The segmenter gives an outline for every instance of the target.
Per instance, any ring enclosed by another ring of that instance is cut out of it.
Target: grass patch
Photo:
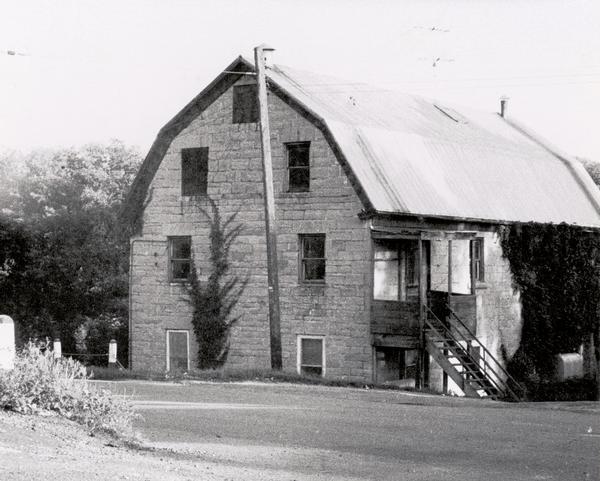
[[[409,387],[401,387],[391,384],[376,384],[350,379],[332,379],[315,376],[300,375],[294,372],[265,369],[242,369],[224,368],[201,370],[194,369],[187,372],[166,373],[130,370],[119,370],[115,368],[98,367],[94,366],[88,368],[93,378],[101,380],[140,380],[181,382],[192,380],[214,382],[232,382],[255,381],[269,383],[285,383],[339,387],[349,387],[367,389],[398,390],[438,394],[428,389],[417,389]]]
[[[91,385],[85,367],[79,362],[70,358],[54,359],[51,351],[39,344],[29,343],[16,356],[14,369],[7,371],[0,371],[0,409],[9,410],[24,414],[32,414],[55,413],[85,426],[90,433],[103,432],[118,436],[127,437],[132,435],[132,423],[136,416],[127,399]]]

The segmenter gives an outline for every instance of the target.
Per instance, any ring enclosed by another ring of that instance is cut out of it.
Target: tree
[[[10,203],[1,228],[8,235],[20,226],[22,235],[26,237],[26,252],[18,254],[24,259],[19,270],[12,269],[0,286],[0,310],[14,316],[21,339],[33,336],[57,336],[61,338],[64,352],[75,352],[76,344],[74,334],[79,326],[96,318],[110,319],[112,323],[126,328],[127,304],[128,235],[118,225],[117,214],[128,186],[132,181],[140,161],[140,154],[116,140],[108,145],[88,145],[80,149],[34,152],[23,159],[24,171],[14,182],[16,193],[6,203]]]
[[[589,159],[576,157],[576,159],[580,161],[593,180],[596,184],[596,185],[600,186],[600,163],[593,161]]]

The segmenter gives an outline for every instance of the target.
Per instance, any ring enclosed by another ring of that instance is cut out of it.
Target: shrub
[[[103,366],[107,366],[108,362],[108,358],[109,344],[111,339],[116,339],[118,348],[117,356],[118,360],[123,366],[127,366],[128,356],[128,325],[126,315],[110,315],[102,314],[93,318],[87,318],[78,328],[74,336],[76,341],[76,351],[83,356],[79,359],[87,365]]]
[[[26,414],[53,412],[84,425],[91,433],[102,431],[117,435],[130,435],[135,415],[127,399],[113,394],[109,391],[98,389],[90,384],[85,367],[79,362],[69,358],[54,359],[52,352],[43,345],[29,342],[16,356],[14,369],[7,371],[0,371],[0,408]]]

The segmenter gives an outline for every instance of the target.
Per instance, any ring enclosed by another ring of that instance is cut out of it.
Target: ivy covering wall
[[[192,323],[198,344],[198,369],[213,369],[222,366],[227,358],[229,347],[229,337],[232,326],[240,319],[231,315],[249,280],[229,275],[230,266],[229,255],[230,247],[240,234],[243,228],[242,224],[234,224],[237,213],[231,215],[223,221],[216,203],[209,198],[212,212],[209,213],[203,209],[198,209],[207,218],[210,229],[210,265],[207,281],[201,281],[198,276],[197,266],[194,261],[192,265],[188,302],[192,305],[193,311]]]
[[[565,224],[546,224],[530,223],[503,227],[501,234],[503,253],[509,262],[515,285],[521,293],[523,328],[520,347],[509,363],[509,369],[520,379],[526,381],[550,380],[555,354],[578,351],[580,345],[592,332],[596,336],[594,344],[598,345],[598,328],[600,316],[600,232]]]

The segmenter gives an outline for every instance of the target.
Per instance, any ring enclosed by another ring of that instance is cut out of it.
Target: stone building
[[[454,108],[415,97],[274,65],[267,69],[269,113],[277,221],[283,370],[367,382],[425,385],[475,396],[508,393],[503,365],[519,345],[521,325],[519,294],[513,289],[508,263],[502,255],[497,228],[508,223],[534,221],[599,226],[600,199],[593,183],[582,167],[503,115]],[[269,368],[270,362],[266,250],[260,139],[255,81],[252,64],[240,56],[160,131],[140,170],[128,198],[125,219],[139,226],[131,241],[130,306],[130,367],[158,371],[194,368],[197,352],[185,287],[193,256],[201,281],[208,271],[209,228],[202,210],[214,199],[224,217],[236,211],[243,230],[231,248],[232,274],[250,279],[234,313],[242,317],[231,332],[228,368]]]

